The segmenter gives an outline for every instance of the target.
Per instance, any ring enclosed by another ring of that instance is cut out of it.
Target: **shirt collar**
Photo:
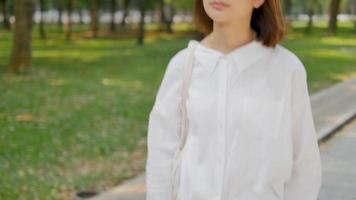
[[[194,57],[197,61],[202,63],[206,67],[209,72],[213,72],[218,63],[221,59],[225,59],[233,62],[233,66],[234,66],[240,71],[246,68],[266,54],[270,50],[274,48],[268,47],[263,45],[262,41],[259,41],[255,39],[237,48],[226,54],[214,49],[208,47],[202,44],[196,40],[190,40],[189,45],[193,45],[195,43],[197,46],[196,50],[194,53]]]

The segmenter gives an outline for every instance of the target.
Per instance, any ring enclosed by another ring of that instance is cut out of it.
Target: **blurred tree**
[[[5,0],[0,0],[1,14],[2,12],[3,20],[3,25],[5,29],[9,30],[11,29],[11,25],[8,18],[7,6],[7,2],[9,1]]]
[[[39,28],[39,34],[41,39],[46,39],[46,36],[44,26],[44,19],[45,5],[46,7],[45,2],[45,0],[39,0],[40,15]]]
[[[66,42],[71,40],[72,29],[71,31],[72,24],[72,20],[71,20],[73,5],[73,0],[65,0],[66,6],[65,4],[66,14],[66,20],[64,22],[64,32]]]
[[[332,33],[335,33],[337,30],[337,14],[338,16],[341,0],[332,0],[330,1],[329,12],[329,16],[328,31]]]
[[[110,26],[110,32],[115,32],[116,30],[115,15],[117,7],[117,3],[116,0],[110,0],[110,13],[111,17]]]
[[[350,14],[351,15],[354,26],[355,31],[356,29],[356,15],[355,17],[356,13],[356,1],[354,0],[348,0],[347,3],[346,7],[347,9],[348,14]]]
[[[10,62],[7,68],[7,72],[13,72],[18,73],[27,70],[31,67],[32,54],[31,49],[31,36],[33,12],[33,0],[14,0],[14,6],[15,24],[13,41],[12,50],[10,58]]]
[[[58,28],[62,29],[63,25],[62,17],[64,8],[64,1],[62,0],[54,0],[53,5],[55,8],[56,10],[57,8],[58,15],[58,19],[57,19],[58,21],[57,22]]]
[[[282,2],[283,8],[282,6],[285,19],[286,28],[287,30],[291,30],[292,28],[291,22],[290,18],[291,18],[293,4],[292,0],[283,0],[283,4]]]
[[[310,33],[313,26],[313,17],[315,13],[315,11],[318,5],[319,5],[319,1],[317,0],[309,0],[308,3],[308,25],[306,27],[305,31],[306,33]]]
[[[178,0],[180,1],[176,1],[175,4],[176,10],[180,10],[183,14],[184,15],[184,19],[183,20],[187,22],[192,13],[193,7],[194,6],[192,2],[190,1],[192,0]]]
[[[165,18],[164,5],[165,4],[164,0],[159,0],[157,1],[158,7],[159,23],[162,24],[166,23],[165,22]],[[161,25],[160,27],[159,27],[161,31],[162,29]]]
[[[145,28],[145,18],[147,2],[146,0],[139,0],[138,5],[139,5],[140,13],[139,31],[138,38],[138,45],[142,45],[144,44]]]
[[[122,13],[123,11],[123,15],[120,25],[121,23],[121,27],[125,28],[126,26],[126,21],[129,11],[130,0],[123,0],[123,8]]]
[[[79,19],[79,24],[84,24],[83,15],[83,10],[86,9],[87,9],[87,4],[88,4],[87,0],[74,0],[73,4],[74,2],[73,9],[75,9],[77,11]]]
[[[168,33],[173,33],[172,27],[174,15],[175,15],[175,0],[160,0],[158,1],[159,7],[160,23],[164,25],[164,30]]]
[[[284,0],[283,3],[283,10],[285,15],[287,16],[291,15],[292,11],[292,5],[293,7],[292,0]]]
[[[83,15],[83,8],[82,7],[78,7],[77,10],[79,18],[79,24],[82,25],[84,24]]]
[[[74,3],[79,17],[79,23],[80,25],[84,24],[83,15],[83,11],[88,9],[89,7],[90,9],[90,0],[75,0]]]
[[[93,38],[97,38],[98,36],[99,20],[99,0],[92,0],[91,3],[91,24],[92,36]]]

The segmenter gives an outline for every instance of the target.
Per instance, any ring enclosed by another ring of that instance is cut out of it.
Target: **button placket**
[[[219,130],[221,130],[219,134],[221,134],[218,141],[220,149],[220,155],[218,164],[219,172],[218,176],[220,189],[218,189],[217,198],[220,199],[222,198],[223,183],[224,175],[225,156],[226,152],[225,148],[226,140],[226,108],[227,90],[228,76],[228,72],[229,62],[226,57],[222,57],[220,61],[221,69],[219,75],[219,95],[219,105]]]

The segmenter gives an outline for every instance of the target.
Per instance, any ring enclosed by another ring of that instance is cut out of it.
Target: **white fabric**
[[[187,102],[187,113],[189,122],[186,143],[182,153],[180,184],[178,195],[178,200],[316,200],[321,186],[321,167],[320,154],[311,109],[307,83],[307,75],[303,64],[296,55],[281,45],[277,45],[275,48],[263,46],[260,41],[255,40],[226,54],[207,47],[196,41],[197,47],[194,56],[194,64]],[[180,105],[183,76],[182,71],[187,55],[187,48],[183,48],[172,57],[167,67],[156,96],[155,102],[149,115],[147,139],[146,183],[146,200],[171,200],[172,196],[171,186],[172,180],[171,168],[173,156],[179,142],[180,120]]]
[[[172,200],[177,200],[179,187],[180,184],[181,158],[182,151],[185,145],[187,136],[187,128],[188,124],[186,103],[188,94],[188,89],[190,85],[194,59],[194,52],[197,46],[197,42],[190,41],[188,47],[188,55],[187,59],[183,69],[184,73],[183,76],[181,104],[180,106],[181,110],[181,123],[179,139],[180,141],[178,146],[174,154],[172,164]]]

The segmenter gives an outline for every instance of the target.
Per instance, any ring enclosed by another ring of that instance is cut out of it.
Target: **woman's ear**
[[[254,4],[253,5],[255,9],[256,7],[256,9],[263,5],[263,4],[265,0],[254,0]]]

